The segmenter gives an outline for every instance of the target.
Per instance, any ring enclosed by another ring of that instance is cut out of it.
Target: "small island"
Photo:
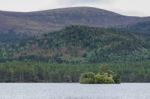
[[[120,79],[120,75],[119,75],[116,73],[112,71],[105,65],[104,65],[100,67],[100,71],[98,73],[88,72],[81,74],[80,80],[80,84],[120,84],[121,80]]]

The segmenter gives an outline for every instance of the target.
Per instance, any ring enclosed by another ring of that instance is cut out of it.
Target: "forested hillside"
[[[22,60],[43,61],[61,63],[96,63],[105,62],[116,61],[114,62],[123,61],[133,61],[146,60],[150,59],[150,55],[149,51],[150,49],[149,42],[149,36],[138,34],[122,32],[118,30],[114,29],[93,28],[82,26],[70,26],[56,32],[51,32],[43,35],[39,37],[35,37],[24,42],[16,44],[8,44],[4,46],[2,44],[1,51],[2,60],[7,60],[7,58],[11,60]]]
[[[24,13],[20,12],[8,12],[0,11],[0,82],[77,82],[81,73],[86,72],[97,72],[100,65],[106,64],[114,71],[121,75],[122,82],[150,82],[149,78],[150,70],[150,17],[136,17],[124,16],[113,12],[95,8],[85,7],[73,7],[71,8],[67,8],[50,10],[33,12],[28,12]]]
[[[150,35],[150,21],[146,21],[144,22],[140,22],[136,24],[130,25],[125,28],[124,28],[120,30],[124,30],[128,32],[131,32],[143,34]]]
[[[4,41],[0,43],[0,82],[77,82],[81,73],[90,71],[97,72],[99,66],[103,64],[107,64],[112,70],[120,74],[122,81],[129,82],[149,82],[150,54],[150,39],[149,35],[145,34],[129,32],[121,31],[120,29],[116,29],[108,28],[109,29],[91,27],[81,26],[69,26],[59,31],[46,33],[40,36],[36,37],[26,38],[26,40],[18,40],[20,42],[10,43]]]

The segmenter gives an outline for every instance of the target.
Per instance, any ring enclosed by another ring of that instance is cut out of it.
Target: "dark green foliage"
[[[28,61],[22,62],[14,61],[12,62],[0,63],[0,82],[79,82],[79,78],[82,73],[88,72],[92,72],[97,73],[100,71],[99,66],[99,64],[59,64],[40,62],[26,62]],[[140,62],[131,62],[125,63],[127,62],[115,63],[104,63],[104,65],[105,65],[109,66],[110,69],[121,76],[121,82],[150,82],[150,61],[144,61]],[[114,82],[116,83],[120,82],[119,76],[118,78],[116,74],[110,74],[113,75]],[[102,67],[103,65],[103,64],[101,64]]]
[[[14,61],[12,62],[0,63],[0,82],[78,82],[80,74],[84,72],[87,72],[91,70],[91,71],[95,71],[96,69],[96,67],[92,67],[91,65],[83,64],[74,65],[72,64],[55,64],[40,62],[18,62]]]
[[[80,78],[80,83],[85,84],[94,84],[95,82],[95,74],[93,72],[89,72],[87,73],[83,73]]]
[[[121,82],[121,76],[118,74],[114,74],[113,77],[114,82],[118,84]]]
[[[102,74],[106,73],[110,74],[114,74],[114,72],[108,68],[109,67],[105,64],[104,64],[100,66],[100,71],[98,71]]]

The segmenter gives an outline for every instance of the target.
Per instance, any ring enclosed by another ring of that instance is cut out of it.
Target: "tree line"
[[[79,82],[80,75],[83,73],[87,72],[91,72],[98,73],[99,71],[99,66],[106,64],[110,69],[121,76],[121,81],[124,82],[150,82],[150,63],[149,61],[135,62],[129,62],[121,63],[123,62],[109,63],[91,64],[64,64],[52,63],[40,62],[18,61],[14,61],[10,62],[0,63],[0,82]]]

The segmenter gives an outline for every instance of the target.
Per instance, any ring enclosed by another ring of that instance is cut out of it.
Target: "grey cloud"
[[[64,2],[68,4],[80,4],[81,2],[81,4],[94,3],[106,3],[114,0],[65,0]]]

